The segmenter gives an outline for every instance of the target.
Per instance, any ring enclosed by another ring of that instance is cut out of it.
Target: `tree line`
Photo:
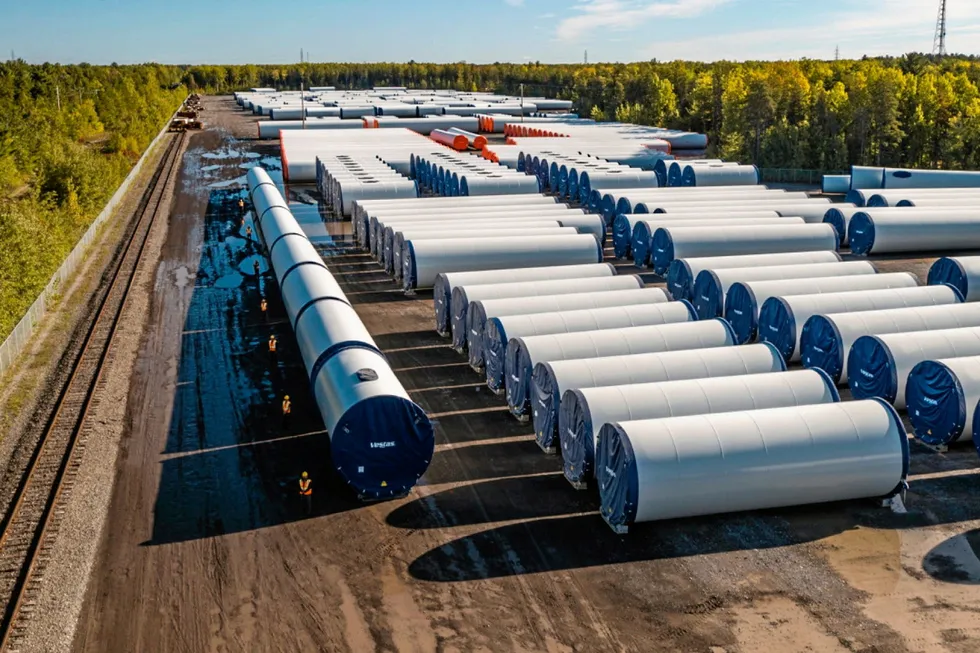
[[[190,89],[226,90],[260,86],[298,90],[300,84],[360,88],[391,85],[418,88],[448,88],[518,95],[523,84],[525,94],[570,99],[582,117],[648,124],[707,133],[712,144],[708,154],[774,168],[800,168],[830,171],[846,170],[851,164],[914,167],[980,168],[980,59],[958,56],[939,58],[911,53],[902,57],[831,61],[804,60],[787,62],[705,63],[677,61],[587,65],[501,64],[490,65],[406,63],[358,64],[309,63],[266,66],[194,66],[185,70],[183,80]]]
[[[126,66],[87,66],[31,65],[15,61],[0,64],[0,341],[8,335],[128,173],[137,159],[187,95],[182,81],[185,71],[172,67],[152,65]]]
[[[964,169],[980,169],[980,61],[972,57],[935,57],[911,54],[900,57],[834,61],[750,62],[650,62],[590,65],[389,63],[366,64],[308,63],[283,65],[111,66],[0,63],[0,339],[6,336],[127,173],[133,163],[189,91],[225,93],[257,86],[297,89],[301,86],[448,88],[518,95],[559,97],[572,100],[579,115],[702,132],[710,137],[709,155],[775,168],[798,168],[840,172],[851,164]]]

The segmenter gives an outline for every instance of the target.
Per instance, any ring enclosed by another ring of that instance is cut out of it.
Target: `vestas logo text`
[[[396,446],[396,442],[392,441],[386,442],[370,442],[370,448],[375,449],[393,448]]]

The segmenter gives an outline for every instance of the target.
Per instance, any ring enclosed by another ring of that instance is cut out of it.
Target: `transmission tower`
[[[940,0],[940,3],[934,39],[933,53],[941,57],[947,54],[946,46],[947,24],[947,0]]]
[[[588,52],[589,51],[585,50],[584,55],[584,64],[587,65],[588,63]]]

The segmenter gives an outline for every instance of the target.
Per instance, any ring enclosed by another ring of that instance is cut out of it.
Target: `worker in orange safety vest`
[[[266,298],[262,295],[260,303],[260,310],[263,316],[266,320],[268,316],[267,309],[268,311],[268,304]]]
[[[289,395],[285,395],[282,402],[282,425],[284,429],[288,426],[291,413],[291,401]]]
[[[310,479],[308,473],[303,471],[299,480],[299,493],[303,499],[307,515],[311,514],[312,492],[312,479]]]

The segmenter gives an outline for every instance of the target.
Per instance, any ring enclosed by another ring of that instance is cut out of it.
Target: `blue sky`
[[[30,62],[95,63],[157,61],[169,63],[285,63],[298,61],[300,48],[306,48],[314,61],[465,61],[479,63],[505,61],[580,62],[587,48],[590,62],[680,58],[712,61],[720,59],[832,58],[837,45],[843,58],[931,50],[938,0],[595,0],[316,0],[300,2],[260,0],[0,0],[0,59],[11,53]],[[950,0],[948,46],[951,52],[980,53],[980,0]]]

